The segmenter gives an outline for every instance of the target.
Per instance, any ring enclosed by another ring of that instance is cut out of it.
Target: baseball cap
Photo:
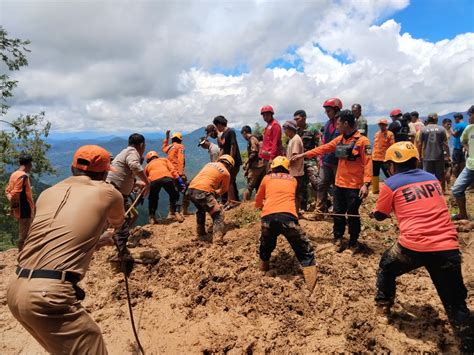
[[[286,128],[293,129],[295,132],[297,129],[297,124],[295,120],[289,120],[285,122],[283,126],[284,130]]]
[[[72,163],[72,167],[80,170],[92,172],[96,172],[115,171],[115,170],[110,164],[110,158],[111,154],[105,149],[99,146],[95,145],[84,145],[77,149],[74,155]]]

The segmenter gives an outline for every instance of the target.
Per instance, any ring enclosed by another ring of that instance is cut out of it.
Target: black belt
[[[16,274],[17,274],[19,278],[35,278],[54,279],[67,281],[74,284],[78,283],[80,281],[80,277],[78,274],[71,272],[64,272],[55,270],[39,269],[33,270],[22,268],[19,265],[16,270]]]

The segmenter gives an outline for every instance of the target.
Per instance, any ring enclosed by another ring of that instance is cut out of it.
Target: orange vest
[[[164,158],[156,158],[146,165],[145,170],[145,174],[150,182],[166,177],[176,179],[178,178],[178,174],[175,168],[168,159]]]
[[[383,132],[379,130],[375,135],[374,140],[374,144],[373,151],[372,160],[377,161],[384,161],[386,151],[391,145],[395,143],[394,133],[388,130],[383,131]]]
[[[162,151],[167,154],[168,159],[174,166],[180,176],[185,175],[184,171],[185,165],[185,149],[183,145],[179,143],[172,143],[168,146],[168,140],[165,138],[162,145]]]
[[[27,202],[30,207],[31,213],[30,217],[33,217],[34,213],[34,206],[32,194],[29,177],[25,172],[21,170],[17,170],[11,174],[8,184],[5,191],[8,201],[17,200],[20,204],[20,196],[24,188],[26,194]],[[21,210],[19,205],[19,207],[11,209],[11,215],[17,219],[20,219],[21,215]]]
[[[230,180],[230,174],[226,168],[225,165],[219,162],[213,162],[206,164],[193,180],[190,182],[189,188],[205,191],[211,193],[223,194],[228,191]]]
[[[297,183],[296,179],[289,174],[283,173],[272,173],[264,177],[257,193],[255,203],[256,208],[262,208],[261,217],[276,213],[289,213],[297,217],[295,198]]]

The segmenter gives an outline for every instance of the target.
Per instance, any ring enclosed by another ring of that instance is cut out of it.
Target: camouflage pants
[[[319,170],[318,166],[309,166],[305,164],[304,169],[303,183],[304,187],[300,209],[307,210],[308,203],[310,194],[308,188],[310,185],[315,197],[318,190],[318,180]]]
[[[262,217],[261,222],[261,234],[259,251],[260,259],[267,262],[270,258],[272,253],[276,246],[277,238],[280,234],[283,234],[289,243],[295,253],[298,260],[303,267],[314,265],[315,261],[314,249],[306,235],[299,225],[296,217],[292,215],[284,213],[276,213]]]
[[[250,196],[252,194],[253,190],[257,191],[263,178],[264,177],[266,172],[265,167],[262,167],[258,168],[249,168],[246,173],[247,181],[247,190]]]
[[[204,227],[205,225],[206,212],[210,214],[213,221],[213,233],[224,233],[224,216],[220,205],[214,195],[208,192],[200,190],[194,189],[189,189],[187,195],[192,202],[195,206],[197,210],[196,215],[196,221],[198,227]]]

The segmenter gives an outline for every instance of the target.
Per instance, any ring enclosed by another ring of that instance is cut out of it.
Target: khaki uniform
[[[37,202],[37,211],[24,247],[18,257],[19,269],[40,270],[52,270],[62,272],[77,280],[82,279],[89,265],[100,235],[107,226],[118,227],[123,223],[124,215],[123,200],[121,194],[112,186],[104,182],[94,181],[85,176],[77,176],[66,179],[42,193]],[[7,301],[12,314],[38,341],[49,352],[55,354],[107,354],[99,327],[82,307],[76,293],[77,287],[75,283],[56,279],[38,278],[21,278],[14,275],[7,291]]]
[[[245,172],[245,176],[247,179],[247,190],[250,196],[255,188],[256,191],[260,185],[261,181],[265,175],[266,169],[261,158],[259,158],[260,144],[258,140],[255,136],[251,136],[248,142],[247,146],[248,160],[244,168]]]

